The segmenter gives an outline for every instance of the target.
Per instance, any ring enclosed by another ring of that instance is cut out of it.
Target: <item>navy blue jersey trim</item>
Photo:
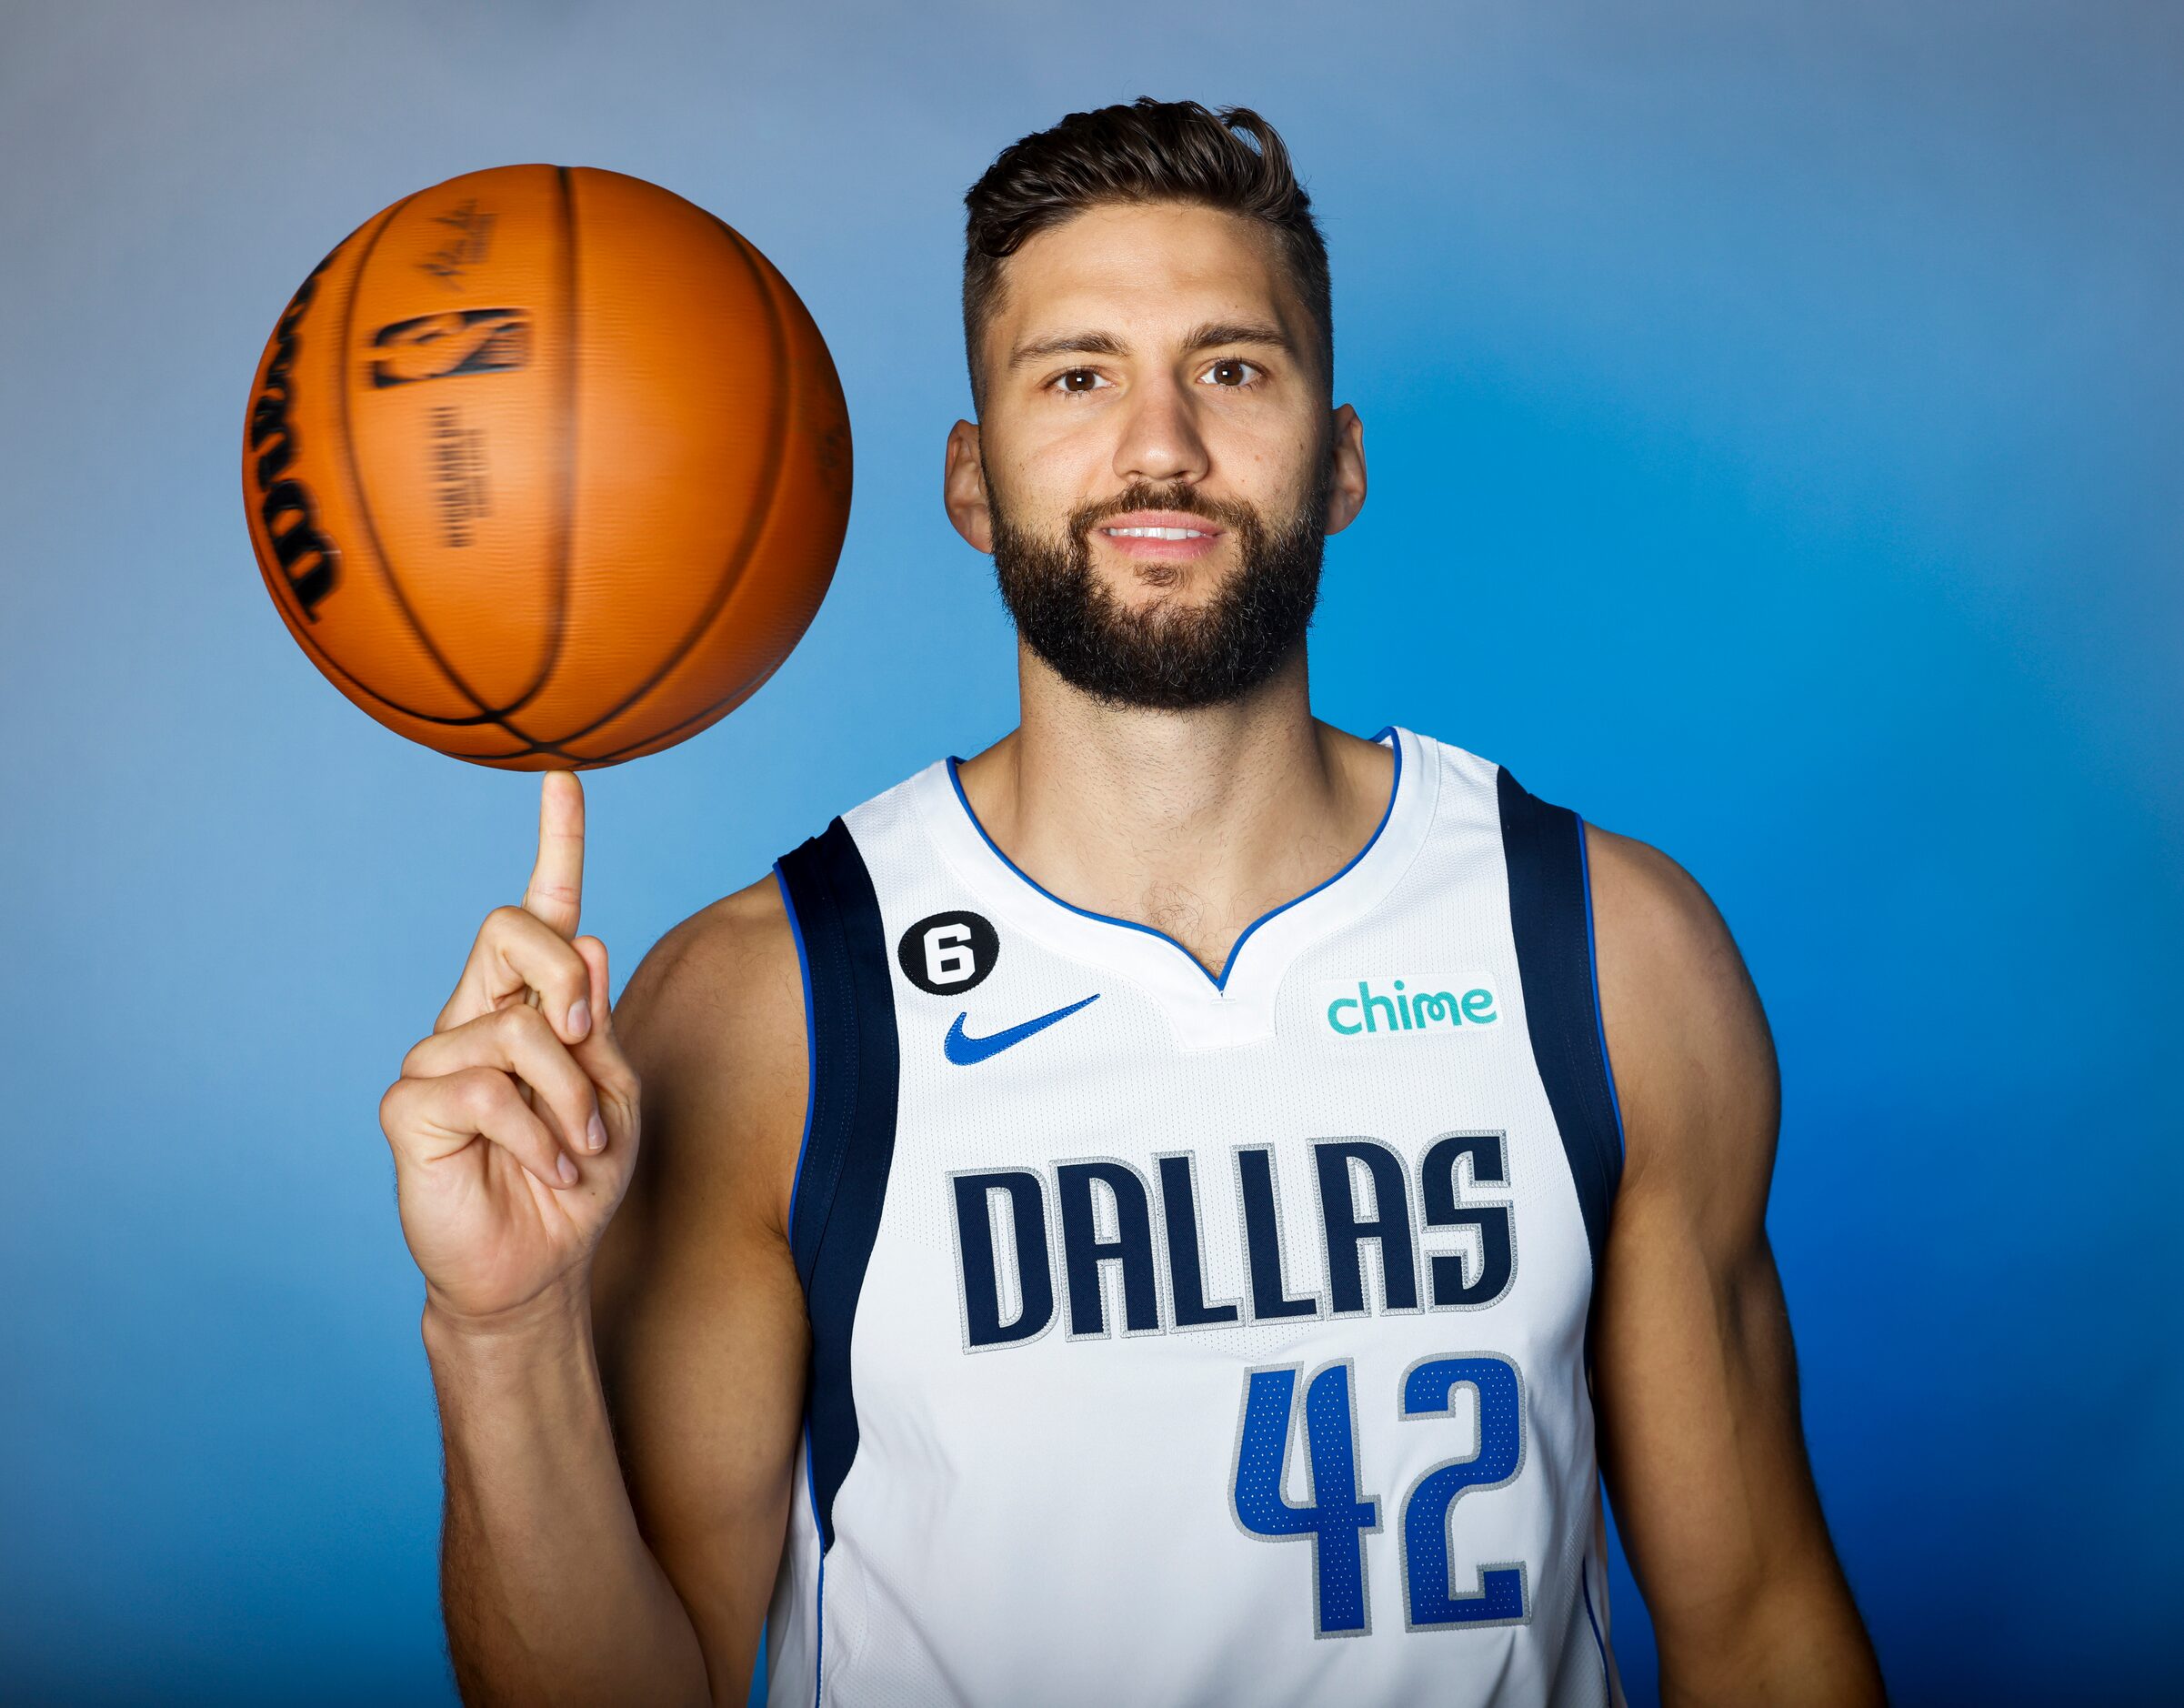
[[[1619,1160],[1625,1152],[1627,1139],[1612,1062],[1606,1040],[1604,1017],[1599,993],[1597,938],[1589,878],[1588,838],[1590,830],[1580,815],[1572,815],[1577,818],[1582,887],[1585,899],[1588,963],[1591,977],[1591,992],[1596,1032],[1616,1129],[1615,1154]]]
[[[806,1103],[792,1186],[789,1214],[792,1229],[795,1223],[797,1198],[803,1181],[805,1161],[808,1151],[816,1092],[816,1045],[810,962],[797,910],[779,859],[773,869],[791,928],[798,961],[805,1020],[806,1049]]]
[[[823,1550],[833,1541],[832,1503],[856,1454],[859,1435],[850,1369],[850,1337],[864,1276],[877,1231],[894,1148],[899,1076],[899,1057],[885,931],[874,887],[854,839],[840,819],[776,863],[798,945],[805,982],[810,1075],[805,1138],[792,1195],[789,1238],[812,1328],[807,1418],[813,1502]]]
[[[1498,791],[1512,927],[1533,1054],[1557,1123],[1574,1180],[1597,1279],[1623,1160],[1622,1133],[1598,1010],[1583,827],[1575,813],[1531,797],[1505,769],[1498,773]]]

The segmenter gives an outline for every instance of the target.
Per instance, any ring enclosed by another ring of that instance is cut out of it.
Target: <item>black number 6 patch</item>
[[[972,990],[991,973],[998,957],[998,936],[989,920],[974,912],[957,910],[931,915],[911,926],[899,940],[897,957],[905,976],[920,990],[933,995],[954,995]]]

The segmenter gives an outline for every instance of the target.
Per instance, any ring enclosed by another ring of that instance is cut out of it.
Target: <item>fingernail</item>
[[[591,1114],[587,1126],[586,1132],[589,1149],[595,1152],[603,1150],[607,1142],[607,1134],[600,1114],[596,1110]]]
[[[569,1009],[566,1019],[567,1029],[573,1037],[579,1039],[587,1034],[590,1024],[590,1017],[587,999],[578,999]]]
[[[556,1171],[564,1186],[574,1186],[578,1181],[578,1170],[569,1157],[565,1153],[557,1156]]]

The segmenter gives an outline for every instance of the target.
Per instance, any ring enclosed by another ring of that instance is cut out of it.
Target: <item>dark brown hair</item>
[[[1274,229],[1295,283],[1320,333],[1324,374],[1331,391],[1333,338],[1329,275],[1324,241],[1278,133],[1254,110],[1237,105],[1211,110],[1195,101],[1163,102],[1142,96],[1131,104],[1069,114],[1051,128],[1025,136],[1004,150],[966,196],[967,213],[963,290],[964,327],[975,407],[983,405],[978,345],[998,303],[1004,261],[1032,236],[1099,204],[1164,201],[1193,202],[1262,221]]]

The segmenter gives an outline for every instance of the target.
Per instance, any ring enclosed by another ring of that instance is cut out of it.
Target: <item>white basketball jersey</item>
[[[804,963],[813,1090],[789,1220],[815,1335],[801,1482],[768,1627],[772,1703],[1616,1703],[1586,1343],[1595,1267],[1621,1163],[1621,1136],[1598,1015],[1581,823],[1468,752],[1394,729],[1395,786],[1373,839],[1334,878],[1248,928],[1217,977],[1160,932],[1074,908],[1030,880],[983,833],[947,761],[857,809],[777,865]]]

